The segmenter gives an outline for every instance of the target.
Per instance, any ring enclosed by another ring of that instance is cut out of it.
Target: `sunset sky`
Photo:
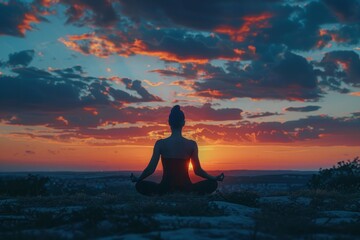
[[[320,1],[294,0],[211,0],[207,1],[181,0],[60,0],[0,1],[0,171],[115,170],[142,170],[149,160],[155,140],[169,136],[167,120],[171,107],[176,104],[180,105],[186,116],[184,136],[196,140],[200,149],[200,159],[204,168],[209,170],[252,169],[286,169],[313,170],[330,166],[341,160],[351,159],[360,154],[360,0],[324,0]]]

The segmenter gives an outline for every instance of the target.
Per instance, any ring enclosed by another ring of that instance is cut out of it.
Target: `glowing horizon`
[[[6,148],[10,157],[0,159],[2,167],[0,171],[116,171],[142,171],[150,159],[152,151],[152,146],[131,145],[107,146],[92,146],[56,143],[47,144],[46,148],[43,147],[45,143],[41,141],[33,145],[32,150],[25,150],[23,156],[18,156],[12,153],[19,152],[19,149],[11,151],[10,149],[13,143],[3,144],[0,145],[0,151],[4,152]],[[329,148],[325,146],[259,145],[246,145],[242,146],[232,145],[199,145],[199,155],[203,167],[209,170],[310,170],[317,170],[321,168],[331,167],[341,160],[353,159],[358,153],[359,147],[344,146],[340,146]],[[157,170],[162,169],[160,160]]]

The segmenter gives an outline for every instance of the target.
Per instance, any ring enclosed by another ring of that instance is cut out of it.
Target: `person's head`
[[[175,105],[171,110],[169,117],[168,122],[172,130],[177,129],[181,130],[182,128],[185,124],[185,116],[182,110],[181,110],[179,105]]]

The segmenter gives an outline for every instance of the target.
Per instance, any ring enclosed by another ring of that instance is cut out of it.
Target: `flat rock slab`
[[[117,240],[146,240],[153,239],[176,240],[193,239],[200,240],[204,240],[215,239],[219,240],[238,239],[249,239],[253,237],[253,232],[248,230],[240,229],[233,230],[213,229],[204,229],[182,228],[184,229],[179,229],[171,231],[156,232],[144,234],[131,234],[120,236],[114,236],[103,238],[98,239],[104,240],[108,240],[112,239]]]
[[[334,225],[344,223],[360,222],[360,212],[344,211],[324,211],[320,213],[321,217],[317,218],[315,221],[316,224],[321,225]]]

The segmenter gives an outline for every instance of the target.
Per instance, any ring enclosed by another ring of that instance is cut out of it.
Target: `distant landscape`
[[[225,172],[226,177],[214,194],[206,196],[177,194],[171,194],[160,197],[145,197],[138,194],[129,179],[130,172],[125,171],[115,172],[65,172],[1,173],[0,196],[0,239],[86,239],[90,238],[109,239],[185,239],[192,237],[200,239],[355,239],[360,233],[360,196],[358,192],[344,194],[334,190],[311,189],[309,183],[316,172],[306,171],[285,171],[237,170]],[[161,176],[159,171],[151,178],[159,182]],[[13,191],[6,192],[6,183],[12,186]],[[192,180],[197,181],[196,177],[192,176]]]

